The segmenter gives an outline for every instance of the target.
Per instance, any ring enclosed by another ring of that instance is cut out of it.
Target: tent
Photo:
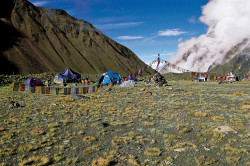
[[[199,82],[205,82],[206,81],[205,77],[200,76],[197,80]]]
[[[62,79],[66,82],[69,82],[80,79],[81,77],[81,75],[73,71],[68,67],[64,72],[58,74],[58,80]]]
[[[119,74],[115,72],[111,71],[107,71],[107,72],[102,74],[99,79],[98,81],[98,85],[110,85],[111,82],[114,84],[112,85],[117,84],[121,84],[122,82],[122,80]]]
[[[28,79],[27,79],[25,83],[25,87],[31,87],[38,86],[42,86],[42,82],[37,78],[30,78]]]
[[[130,80],[137,81],[139,80],[135,77],[137,76],[132,76],[130,75],[124,80],[126,81]]]

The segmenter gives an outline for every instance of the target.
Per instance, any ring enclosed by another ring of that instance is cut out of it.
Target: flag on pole
[[[42,86],[41,89],[41,93],[44,94],[45,94],[45,86]]]
[[[38,93],[39,95],[40,91],[41,86],[36,86],[36,93]]]
[[[68,95],[67,94],[68,89],[66,88],[64,88],[64,95]]]
[[[82,94],[83,92],[83,88],[80,87],[79,90],[79,94]]]
[[[25,84],[20,84],[20,91],[25,91]]]
[[[157,66],[157,72],[158,74],[158,69],[160,62],[160,54],[158,54],[158,58],[157,61],[158,59]]]
[[[13,91],[19,91],[19,83],[13,83]]]
[[[71,93],[71,88],[67,88],[67,94],[70,95]]]
[[[50,94],[50,87],[46,87],[45,89],[45,93],[48,94]]]
[[[83,88],[82,92],[83,90],[83,94],[86,94],[87,92],[86,87],[83,87]]]

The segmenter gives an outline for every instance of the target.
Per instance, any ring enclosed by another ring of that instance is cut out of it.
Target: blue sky
[[[178,47],[178,43],[189,39],[193,37],[197,37],[207,32],[207,26],[199,21],[202,11],[202,7],[208,3],[208,0],[28,0],[37,6],[43,7],[63,9],[76,18],[86,20],[102,31],[103,33],[117,42],[129,48],[142,60],[146,63],[150,63],[157,57],[158,52],[164,60],[168,60],[170,56],[174,55]]]

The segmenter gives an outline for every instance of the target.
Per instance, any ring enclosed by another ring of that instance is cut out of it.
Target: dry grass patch
[[[19,162],[19,166],[25,166],[30,165],[43,166],[48,165],[50,162],[50,158],[49,158],[45,156],[33,156],[31,157],[27,160],[23,160],[20,164]]]
[[[28,152],[33,151],[38,149],[38,146],[29,144],[21,146],[18,148],[19,153],[20,152]]]
[[[101,158],[95,159],[93,160],[91,164],[91,166],[110,166],[111,160],[100,157]]]
[[[161,150],[159,148],[155,147],[156,148],[148,148],[144,151],[144,155],[152,157],[157,157],[161,155]]]
[[[195,112],[194,115],[196,117],[207,117],[207,113],[199,112]]]
[[[37,129],[33,129],[31,132],[32,135],[41,135],[45,134],[45,130],[41,128],[35,128]]]
[[[212,119],[212,120],[217,122],[221,122],[225,121],[225,118],[223,117],[218,116],[214,116],[210,118]]]
[[[227,152],[225,153],[227,154],[226,161],[231,164],[235,164],[243,157],[240,155],[244,154],[247,154],[248,153],[246,149],[242,148],[233,148],[231,145],[227,144],[225,146],[221,148],[221,151]]]
[[[234,97],[239,96],[244,96],[246,94],[243,92],[234,92],[233,95]]]
[[[12,148],[1,148],[0,151],[0,157],[6,157],[11,155],[14,154],[14,149]]]
[[[83,138],[83,142],[86,143],[90,144],[94,142],[95,140],[96,142],[96,138],[92,136],[86,136]]]
[[[215,164],[217,160],[215,158],[207,156],[200,156],[202,157],[195,158],[195,159],[197,166],[204,166],[211,165]]]
[[[130,155],[128,161],[129,164],[135,166],[140,166],[139,162],[136,160],[134,156]]]
[[[100,150],[101,149],[97,146],[99,145],[91,145],[93,146],[89,147],[82,152],[85,154],[91,154]]]

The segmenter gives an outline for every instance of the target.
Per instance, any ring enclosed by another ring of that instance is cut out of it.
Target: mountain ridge
[[[59,9],[45,8],[37,7],[25,0],[12,0],[0,3],[3,9],[0,12],[0,22],[1,26],[0,31],[4,37],[1,42],[7,41],[6,45],[0,50],[0,57],[3,64],[7,62],[12,69],[7,71],[2,66],[0,70],[2,73],[9,72],[11,75],[13,71],[18,74],[27,74],[47,72],[58,72],[63,71],[67,67],[71,67],[75,72],[93,74],[102,73],[108,70],[112,70],[124,75],[130,74],[146,65],[146,64],[137,57],[131,50],[109,38],[91,24],[86,21],[70,16],[66,11]]]

